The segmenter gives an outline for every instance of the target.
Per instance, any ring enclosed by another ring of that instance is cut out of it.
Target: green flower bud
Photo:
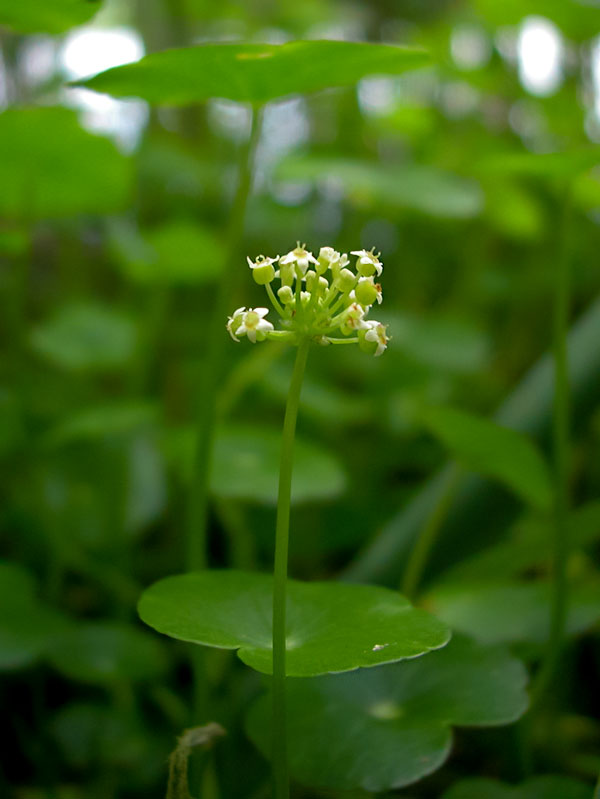
[[[275,269],[271,263],[266,262],[263,264],[259,264],[252,269],[252,275],[255,282],[259,285],[265,285],[271,283],[275,276]]]
[[[294,292],[290,286],[284,285],[276,292],[280,300],[284,305],[292,303],[294,300]]]
[[[353,289],[356,284],[357,278],[355,274],[348,269],[344,268],[340,270],[340,271],[337,277],[337,284],[340,290],[345,293],[349,292]]]
[[[356,299],[362,306],[370,306],[377,300],[378,292],[374,283],[368,279],[361,279],[356,287],[355,292]]]
[[[292,287],[294,282],[295,276],[295,272],[294,263],[280,264],[280,277],[282,286]]]
[[[312,292],[315,286],[317,276],[316,271],[310,270],[306,272],[305,278],[306,282],[306,287],[307,291]]]

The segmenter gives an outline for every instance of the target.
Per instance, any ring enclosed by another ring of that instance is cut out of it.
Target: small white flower
[[[352,330],[369,329],[369,322],[364,320],[365,310],[362,306],[355,302],[348,307],[344,320],[344,326]]]
[[[379,254],[375,255],[374,250],[368,251],[367,250],[351,251],[352,254],[357,256],[357,269],[360,274],[365,277],[369,277],[376,273],[379,278],[383,270],[383,265],[379,260]]]
[[[304,244],[302,245],[298,242],[297,247],[280,258],[279,261],[280,265],[295,264],[304,276],[310,263],[316,264],[318,263],[311,252],[307,251]]]
[[[259,255],[254,262],[247,255],[247,263],[251,269],[255,269],[267,265],[271,265],[275,263],[279,260],[279,256],[272,258]]]
[[[235,335],[239,328],[242,323],[242,319],[245,311],[245,307],[242,307],[235,310],[232,315],[228,319],[226,327],[231,337],[234,341],[239,342],[239,340]]]
[[[239,335],[246,335],[252,343],[256,343],[258,336],[258,340],[264,340],[266,333],[272,331],[274,328],[272,324],[264,318],[269,312],[267,308],[256,308],[247,310],[243,315],[241,323],[235,332]]]
[[[386,334],[386,327],[381,323],[374,320],[370,320],[365,324],[370,328],[365,334],[365,340],[371,342],[377,343],[377,348],[374,354],[376,358],[381,355],[387,347],[389,339]]]

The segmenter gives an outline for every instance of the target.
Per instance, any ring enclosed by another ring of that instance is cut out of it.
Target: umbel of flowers
[[[321,248],[317,258],[299,244],[296,248],[282,257],[271,258],[260,255],[255,260],[247,259],[255,282],[265,287],[270,302],[280,319],[278,329],[267,318],[269,308],[239,308],[228,318],[227,329],[235,342],[245,335],[253,343],[271,339],[283,340],[295,345],[307,338],[323,345],[356,343],[365,352],[379,357],[386,349],[388,340],[385,325],[366,317],[373,305],[382,301],[382,288],[377,281],[384,268],[375,251],[357,250],[350,254],[356,256],[355,271],[350,268],[348,254],[342,254],[327,246]]]

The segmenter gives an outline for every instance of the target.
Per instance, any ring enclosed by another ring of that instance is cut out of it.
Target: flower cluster
[[[280,318],[280,330],[265,318],[270,311],[266,308],[239,308],[228,318],[227,329],[235,342],[245,335],[253,343],[267,339],[285,340],[295,345],[302,339],[309,338],[323,345],[355,343],[365,352],[378,356],[386,349],[388,340],[385,326],[379,322],[365,318],[373,305],[382,301],[382,286],[376,281],[382,273],[383,265],[374,251],[358,250],[350,254],[356,256],[355,271],[350,268],[348,255],[339,253],[330,247],[322,247],[317,258],[299,242],[297,247],[282,257],[273,258],[258,256],[255,261],[247,259],[255,282],[265,287],[269,300]],[[276,280],[281,284],[275,291],[273,287]]]

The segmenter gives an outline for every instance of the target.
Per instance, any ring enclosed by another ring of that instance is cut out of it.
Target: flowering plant
[[[350,267],[347,253],[341,253],[328,246],[322,247],[317,258],[300,243],[283,257],[258,256],[255,261],[247,259],[255,282],[264,286],[272,306],[279,315],[281,327],[277,329],[266,319],[269,309],[264,307],[250,308],[240,307],[228,318],[227,329],[236,343],[241,336],[247,336],[252,343],[269,339],[285,340],[292,344],[308,339],[323,345],[356,343],[365,352],[378,356],[387,348],[388,338],[385,325],[366,318],[373,304],[382,302],[382,287],[374,280],[382,274],[383,266],[375,251],[358,250],[351,253],[356,256],[355,273]],[[280,284],[275,293],[272,285],[277,279]]]

